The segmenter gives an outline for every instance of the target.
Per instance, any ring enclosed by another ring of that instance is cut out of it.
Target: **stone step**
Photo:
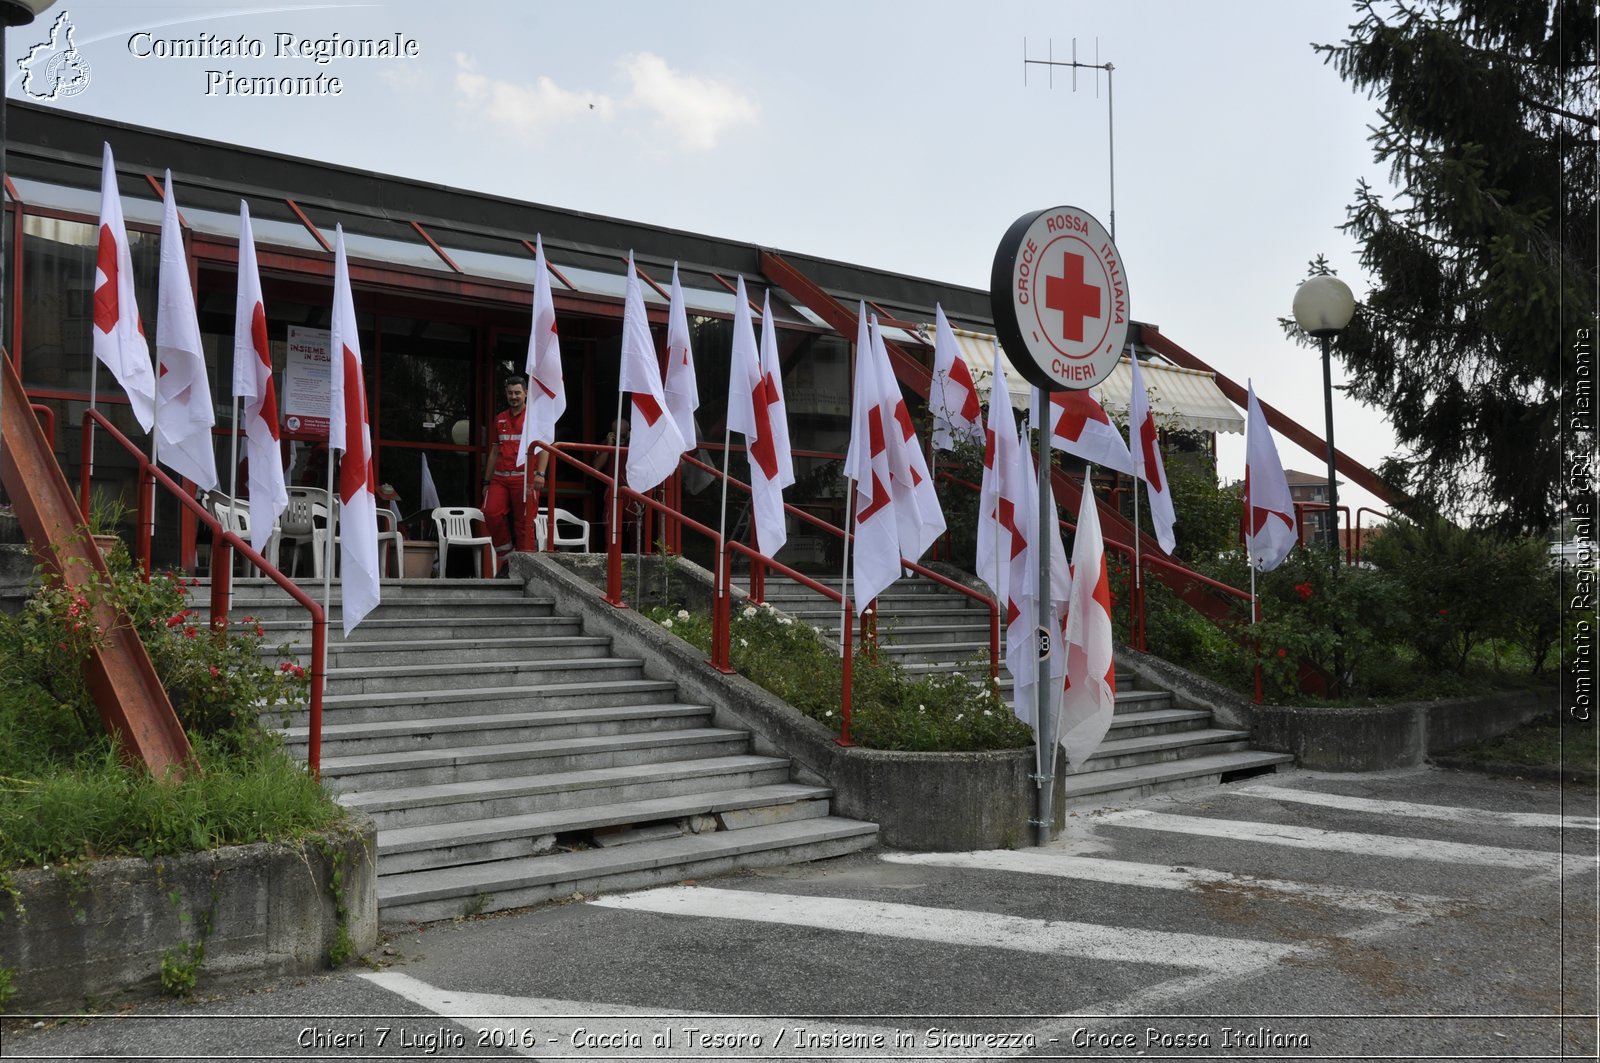
[[[1214,728],[1204,728],[1186,731],[1131,737],[1108,736],[1078,772],[1101,771],[1174,760],[1213,753],[1243,750],[1248,747],[1249,732]]]
[[[343,694],[327,696],[324,701],[324,725],[399,720],[456,710],[472,714],[492,714],[541,710],[547,707],[577,710],[595,707],[643,704],[676,696],[676,684],[667,680],[653,680],[636,677],[602,682],[588,679],[572,683],[551,683],[541,686],[517,686],[421,689],[400,693]],[[268,709],[263,718],[287,726],[307,727],[308,709],[285,714]]]
[[[380,603],[396,603],[418,599],[475,601],[521,599],[527,596],[524,586],[504,579],[384,579],[380,580]],[[230,586],[231,598],[237,600],[289,601],[288,593],[274,581],[259,577],[234,578]],[[296,587],[320,603],[323,599],[323,581],[309,578],[297,578],[292,581]],[[211,580],[203,577],[191,581],[191,592],[200,598],[209,599]],[[336,576],[327,590],[332,604],[336,607],[341,598],[341,584]]]
[[[528,614],[516,615],[501,614],[465,617],[453,615],[445,615],[433,618],[402,618],[370,615],[351,634],[351,641],[367,642],[453,639],[457,640],[502,637],[513,631],[520,637],[551,635],[577,635],[582,633],[582,622],[574,617]],[[309,644],[309,631],[303,610],[298,619],[267,620],[261,623],[265,643],[271,646],[286,642]],[[345,642],[342,626],[334,625],[329,630],[329,645]]]
[[[590,736],[671,730],[704,725],[712,713],[708,706],[652,703],[571,709],[553,708],[541,711],[402,718],[388,721],[330,724],[322,728],[322,755],[329,757],[501,744],[521,740],[552,740]],[[309,741],[309,729],[303,725],[284,730],[288,747],[301,753]]]
[[[986,621],[974,620],[970,622],[950,623],[916,623],[898,624],[880,623],[877,634],[881,645],[940,645],[955,644],[978,645],[987,653],[989,645],[990,628]]]
[[[1150,735],[1178,733],[1205,729],[1211,722],[1211,712],[1204,710],[1182,709],[1159,709],[1147,711],[1119,711],[1114,713],[1107,739],[1137,738]]]
[[[382,875],[550,853],[563,835],[683,820],[682,830],[697,833],[718,829],[736,829],[746,821],[783,822],[827,816],[829,788],[785,783],[734,790],[708,792],[525,815],[396,829],[382,832],[378,839],[378,868]],[[694,822],[703,818],[713,818],[713,823]]]
[[[879,652],[905,664],[926,664],[943,665],[945,670],[953,669],[969,672],[975,669],[984,672],[988,670],[990,645],[987,639],[962,642],[953,641],[939,642],[902,642],[879,631]]]
[[[535,813],[789,782],[789,762],[783,758],[744,754],[523,777],[342,793],[338,799],[344,805],[361,809],[373,818],[380,831],[396,828]]]
[[[329,668],[325,693],[332,695],[407,693],[427,689],[463,689],[516,686],[532,687],[583,682],[602,682],[639,677],[644,662],[635,658],[598,657],[555,661],[528,661],[443,665],[394,665],[369,668]]]
[[[402,665],[453,664],[496,664],[520,661],[545,662],[600,658],[609,654],[611,642],[608,638],[573,634],[525,637],[363,642],[331,642],[329,646],[329,669],[367,669]],[[288,646],[288,651],[308,664],[311,651],[310,642],[298,642]],[[263,643],[261,654],[276,659],[282,649]]]
[[[615,892],[716,875],[743,868],[780,865],[839,856],[873,846],[877,829],[871,824],[830,816],[819,818],[594,849],[458,867],[378,876],[378,901],[384,922],[433,920],[527,906],[580,893]]]
[[[323,785],[333,790],[360,792],[562,774],[740,754],[749,747],[748,732],[718,728],[684,728],[669,731],[578,736],[570,738],[325,757],[321,760]]]
[[[1253,751],[1214,754],[1110,770],[1068,774],[1063,782],[1068,807],[1080,808],[1134,800],[1167,791],[1202,786],[1215,786],[1228,778],[1281,770],[1293,765],[1292,754]]]

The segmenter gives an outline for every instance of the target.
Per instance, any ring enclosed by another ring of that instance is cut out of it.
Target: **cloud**
[[[633,84],[625,103],[654,112],[660,121],[681,139],[683,146],[697,151],[714,148],[719,135],[728,127],[756,122],[759,113],[756,104],[723,82],[673,71],[664,59],[646,51],[624,60],[623,69]]]
[[[535,140],[554,127],[584,118],[608,121],[627,111],[651,115],[679,149],[699,151],[714,149],[720,136],[731,127],[756,122],[759,112],[756,104],[725,82],[674,71],[662,57],[646,52],[627,57],[619,66],[631,87],[620,100],[603,93],[563,89],[547,76],[530,85],[494,79],[478,73],[470,56],[457,52],[455,84],[462,102],[494,123]]]
[[[457,52],[456,86],[466,104],[479,109],[491,120],[534,139],[552,126],[587,115],[610,121],[617,110],[614,101],[604,94],[568,91],[559,87],[549,77],[542,77],[532,86],[491,79],[477,72],[470,58]]]

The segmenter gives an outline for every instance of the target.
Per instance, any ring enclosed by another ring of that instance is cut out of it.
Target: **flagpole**
[[[83,500],[85,508],[84,521],[88,520],[91,500],[89,492],[92,491],[92,479],[94,468],[93,455],[97,423],[91,418],[87,454],[83,457],[87,464],[87,474],[86,479],[88,486]],[[99,358],[91,354],[91,388],[89,409],[93,410],[97,408],[97,381]]]
[[[1049,432],[1044,429],[1045,391],[1036,387],[1033,396],[1033,426],[1036,432],[1038,516],[1038,593],[1036,598],[1035,617],[1038,628],[1048,632],[1052,642],[1056,636],[1054,624],[1045,621],[1054,611],[1051,596],[1052,536],[1056,534],[1051,521],[1055,508],[1051,484],[1051,453]],[[1053,829],[1053,787],[1055,760],[1054,723],[1052,716],[1055,699],[1051,695],[1050,654],[1041,643],[1038,648],[1038,677],[1035,691],[1037,768],[1037,808],[1036,841],[1042,847],[1050,842]]]
[[[1142,636],[1143,614],[1142,581],[1142,547],[1140,529],[1140,492],[1138,488],[1139,478],[1136,474],[1133,480],[1134,510],[1133,533],[1134,550],[1135,554],[1133,579],[1134,595],[1133,607],[1130,611],[1130,627],[1137,625],[1140,637],[1136,639],[1132,637],[1134,632],[1130,630],[1130,642],[1143,652],[1145,647]]]
[[[841,579],[841,611],[840,658],[844,658],[848,621],[847,612],[849,571],[851,550],[851,536],[856,513],[854,503],[856,492],[856,481],[852,478],[847,478],[847,504],[844,525],[842,574]]]
[[[334,542],[337,523],[334,490],[334,459],[330,436],[327,452],[327,463],[326,486],[328,502],[323,580],[323,608],[325,617],[329,612],[331,600],[331,576],[334,565]],[[351,429],[346,425],[347,432]]]
[[[731,440],[731,426],[725,426],[724,456],[718,535],[725,552],[726,548],[726,509],[727,503]],[[716,565],[715,591],[719,598],[729,591],[724,582],[723,559],[719,558]]]
[[[229,494],[230,505],[234,504],[238,497],[237,488],[238,453],[238,425],[240,409],[240,398],[235,394],[232,405],[232,430],[230,434],[231,438]]]
[[[613,501],[611,519],[611,544],[620,551],[620,529],[619,525],[620,503],[621,425],[622,427],[623,391],[619,388],[613,433],[612,478],[612,489]]]

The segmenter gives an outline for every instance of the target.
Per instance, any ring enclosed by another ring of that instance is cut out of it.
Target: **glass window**
[[[22,351],[24,384],[36,387],[90,391],[92,374],[100,395],[121,396],[122,390],[108,371],[96,371],[92,338],[97,237],[95,225],[29,215],[24,218],[23,256]],[[134,231],[128,233],[134,271],[137,304],[148,312],[155,306],[159,260],[159,237]],[[153,317],[144,313],[145,334],[153,347]]]
[[[380,410],[380,436],[384,440],[451,445],[456,424],[463,420],[472,425],[476,408],[475,331],[468,325],[386,315],[379,320],[382,335],[381,380],[378,403]]]

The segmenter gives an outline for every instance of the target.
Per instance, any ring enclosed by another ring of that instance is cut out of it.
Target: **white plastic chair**
[[[585,553],[590,552],[590,523],[562,508],[556,508],[554,512],[554,531],[553,542],[558,549],[564,547],[579,547]],[[537,547],[541,551],[545,549],[547,538],[547,515],[545,510],[540,509],[535,516],[535,527]],[[563,526],[578,530],[563,532]]]
[[[376,539],[379,551],[379,573],[381,578],[387,571],[389,555],[388,543],[394,543],[395,571],[396,578],[404,575],[404,543],[397,526],[392,512],[386,506],[376,509],[377,534]],[[318,526],[313,533],[314,555],[314,575],[321,578],[326,546],[326,529]],[[342,513],[334,520],[334,535],[335,565],[334,574],[338,573],[338,552],[342,542],[341,529]],[[314,507],[321,516],[320,507]]]
[[[439,554],[438,575],[441,579],[446,575],[448,550],[452,546],[463,546],[473,548],[474,570],[476,575],[482,577],[482,555],[487,552],[490,557],[490,576],[496,575],[498,566],[494,555],[492,538],[487,535],[474,535],[473,521],[482,523],[485,517],[480,509],[465,507],[439,507],[431,512],[436,526]]]
[[[246,542],[251,542],[251,520],[248,500],[230,498],[224,495],[214,494],[209,500],[209,507],[225,530],[233,533]],[[278,567],[278,553],[281,535],[281,529],[275,524],[274,531],[261,553],[264,559],[274,566]],[[241,574],[250,575],[254,567],[247,559],[235,552],[233,555]]]
[[[328,493],[322,489],[301,487],[288,487],[288,506],[280,517],[279,530],[280,547],[286,544],[291,547],[289,576],[297,575],[301,546],[311,546],[313,550],[313,566],[315,575],[321,576],[321,552],[316,549],[316,532],[326,526],[328,511]]]

